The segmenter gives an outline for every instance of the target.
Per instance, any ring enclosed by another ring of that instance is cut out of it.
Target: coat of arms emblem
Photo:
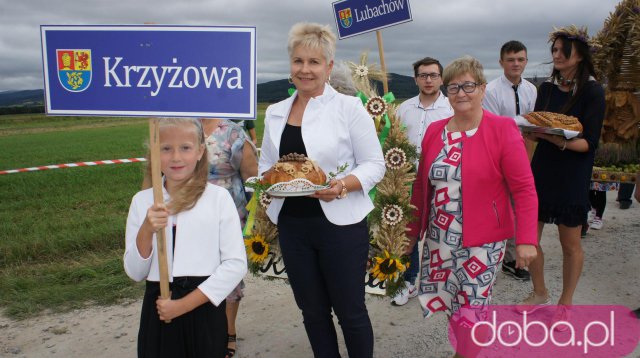
[[[58,70],[58,77],[61,84],[65,89],[71,92],[81,92],[88,88],[91,82],[92,73],[91,50],[87,49],[72,49],[70,50],[56,50]]]
[[[352,25],[353,21],[352,17],[351,10],[350,8],[346,8],[344,9],[339,11],[339,13],[340,23],[343,28],[348,28]]]

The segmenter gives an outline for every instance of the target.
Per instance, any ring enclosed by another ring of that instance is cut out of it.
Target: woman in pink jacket
[[[517,247],[517,266],[524,269],[536,256],[536,244],[537,198],[533,179],[523,140],[514,121],[483,110],[482,105],[486,84],[482,66],[476,59],[467,56],[454,61],[444,69],[443,79],[454,114],[451,118],[440,120],[430,125],[422,142],[423,150],[411,200],[416,209],[415,220],[409,227],[413,245],[419,238],[426,237],[422,257],[422,271],[419,287],[419,299],[426,318],[439,310],[451,315],[465,307],[485,307],[491,301],[491,291],[504,254],[505,240],[515,236]],[[510,198],[515,202],[515,225],[513,214]]]

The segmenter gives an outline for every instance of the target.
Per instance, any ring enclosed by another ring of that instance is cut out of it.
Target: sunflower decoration
[[[363,52],[360,57],[360,63],[346,62],[351,72],[351,77],[356,90],[355,96],[360,98],[368,113],[373,117],[376,129],[379,134],[380,140],[382,144],[387,136],[389,120],[387,113],[395,99],[394,95],[390,92],[380,96],[377,93],[376,87],[372,83],[374,80],[379,82],[386,81],[386,74],[375,64],[367,64],[368,53]]]
[[[368,56],[368,52],[362,52],[359,63],[349,62],[346,63],[350,70],[353,81],[358,90],[364,93],[366,96],[371,97],[376,95],[376,91],[371,84],[371,80],[378,81],[382,81],[387,75],[375,64],[371,64],[367,63]]]
[[[392,173],[385,181],[378,184],[376,197],[374,201],[374,207],[369,216],[369,224],[381,230],[390,230],[396,226],[404,229],[408,223],[413,217],[413,208],[410,203],[410,187],[403,181],[407,178],[415,178],[415,174],[410,172],[410,166],[406,166],[403,170],[395,171],[388,171]],[[399,234],[402,238],[393,238],[391,243],[380,239],[379,235],[373,235],[376,239],[376,244],[380,249],[380,251],[386,250],[392,253],[400,254],[403,250],[402,245],[396,245],[395,241],[403,242],[404,235],[404,231],[400,229]],[[394,245],[394,249],[390,248]],[[398,252],[394,251],[398,248]]]
[[[259,263],[261,264],[268,255],[269,251],[269,244],[265,240],[264,236],[257,234],[245,239],[245,246],[247,250],[249,259],[253,262]]]
[[[362,77],[367,77],[369,72],[368,67],[365,65],[357,65],[353,71],[355,76]]]
[[[259,202],[262,207],[262,208],[266,210],[269,206],[272,200],[272,197],[265,192],[261,192],[259,196]]]
[[[368,99],[365,104],[365,108],[369,114],[373,117],[377,117],[386,114],[388,109],[388,105],[382,97],[376,96]]]
[[[407,155],[401,148],[395,147],[390,149],[386,152],[384,157],[387,168],[394,170],[400,169],[402,167],[407,163]]]
[[[262,267],[269,264],[270,260],[277,261],[280,255],[278,240],[278,231],[276,226],[269,219],[266,213],[271,197],[262,190],[258,190],[254,192],[252,200],[256,200],[260,203],[253,206],[255,219],[251,225],[251,230],[245,230],[245,237],[244,242],[248,260],[249,271],[257,275]]]
[[[382,210],[382,222],[387,225],[394,226],[401,222],[403,218],[403,213],[402,208],[398,205],[393,204],[385,206]]]
[[[408,264],[404,264],[401,259],[394,255],[390,255],[385,249],[382,255],[374,257],[375,263],[371,272],[372,276],[373,276],[380,281],[397,281],[399,275],[404,273],[408,266]]]

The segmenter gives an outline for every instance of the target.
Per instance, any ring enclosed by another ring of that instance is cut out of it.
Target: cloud
[[[284,78],[288,75],[288,56],[286,50],[286,41],[289,29],[296,22],[305,21],[335,24],[330,2],[289,0],[272,1],[238,0],[186,0],[182,1],[150,0],[122,1],[94,0],[75,1],[71,0],[0,0],[0,83],[0,91],[43,88],[39,26],[43,24],[140,24],[151,21],[159,24],[208,25],[240,25],[257,27],[258,82]],[[413,22],[384,29],[382,35],[388,72],[412,75],[411,63],[425,56],[437,57],[444,65],[457,57],[467,54],[477,57],[484,64],[489,80],[502,73],[498,64],[499,48],[506,41],[517,38],[529,48],[529,65],[525,74],[544,76],[550,72],[545,64],[550,58],[547,36],[552,27],[571,24],[588,25],[591,35],[600,29],[609,12],[615,8],[617,1],[608,0],[590,1],[587,7],[584,0],[553,1],[549,0],[452,0],[444,1],[410,0]],[[379,62],[375,32],[339,41],[336,60],[357,61],[362,50],[370,50],[370,61]]]

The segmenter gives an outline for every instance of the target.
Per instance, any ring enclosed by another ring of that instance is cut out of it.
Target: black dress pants
[[[340,357],[337,341],[337,337],[331,313],[333,308],[341,327],[350,358],[373,357],[373,333],[364,298],[364,283],[369,244],[369,238],[366,220],[351,225],[339,226],[331,223],[323,216],[319,217],[303,218],[280,215],[278,224],[280,245],[287,273],[297,305],[302,311],[305,328],[315,357]]]
[[[620,183],[620,187],[618,192],[617,201],[619,201],[620,206],[622,209],[626,209],[630,207],[632,203],[632,199],[631,198],[635,188],[635,184],[631,183]]]

